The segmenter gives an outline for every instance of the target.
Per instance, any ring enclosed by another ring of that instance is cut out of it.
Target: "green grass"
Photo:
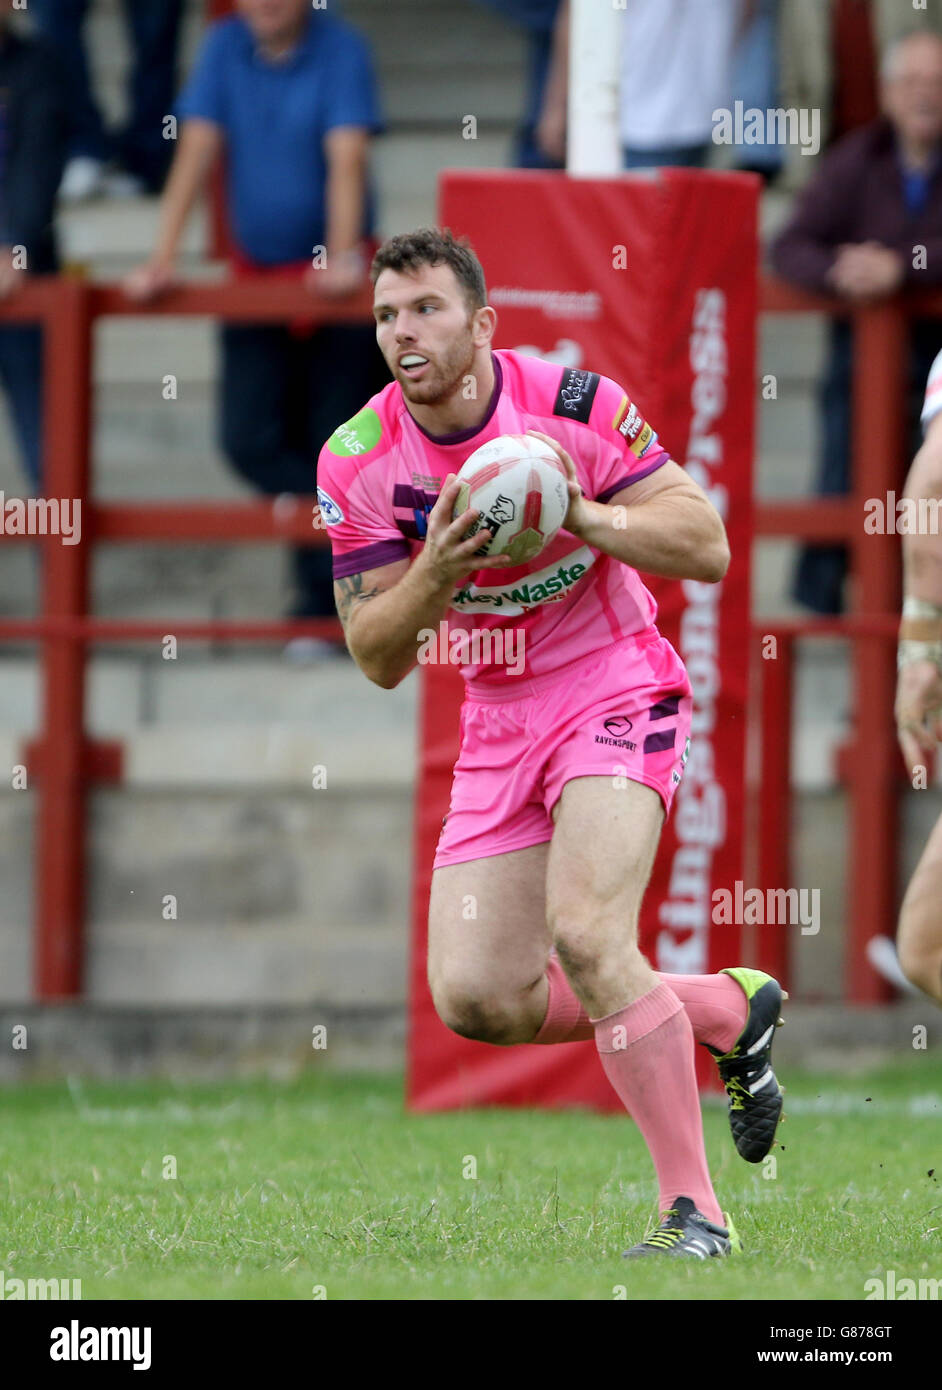
[[[708,1262],[620,1260],[621,1249],[643,1235],[656,1207],[651,1165],[634,1125],[618,1116],[495,1110],[416,1116],[404,1113],[399,1079],[313,1072],[294,1082],[162,1083],[39,1085],[0,1092],[0,1267],[7,1278],[81,1278],[83,1298],[308,1299],[322,1285],[328,1299],[611,1299],[622,1284],[629,1299],[863,1299],[865,1280],[893,1268],[899,1277],[942,1277],[942,1064],[920,1053],[909,1067],[850,1078],[791,1075],[775,1178],[735,1156],[722,1107],[705,1106],[707,1150],[720,1200],[736,1222],[746,1250],[741,1258]],[[175,1157],[177,1178],[163,1177],[166,1155]],[[470,1156],[476,1161],[477,1179],[463,1177]]]

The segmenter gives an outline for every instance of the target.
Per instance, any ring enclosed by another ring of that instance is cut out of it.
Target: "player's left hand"
[[[589,520],[587,504],[576,473],[574,462],[566,450],[556,441],[549,436],[537,430],[531,429],[525,433],[539,439],[551,447],[558,457],[566,470],[569,499],[569,506],[562,524],[563,529],[576,536],[580,535],[582,526]]]
[[[895,714],[899,740],[910,776],[916,767],[928,764],[934,755],[937,745],[942,739],[942,673],[933,662],[919,661],[905,664],[899,671],[895,707]]]

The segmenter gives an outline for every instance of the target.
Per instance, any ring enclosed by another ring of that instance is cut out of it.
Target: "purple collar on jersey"
[[[495,354],[491,356],[495,377],[495,384],[486,413],[478,425],[460,432],[442,436],[435,436],[425,429],[412,417],[414,424],[430,441],[437,445],[446,446],[464,443],[471,439],[487,425],[495,412],[502,389],[502,366]]]

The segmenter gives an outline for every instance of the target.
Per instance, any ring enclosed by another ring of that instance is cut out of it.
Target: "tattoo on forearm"
[[[356,574],[336,581],[337,593],[336,597],[338,614],[345,627],[354,604],[368,601],[383,592],[378,586],[368,591],[363,590],[363,574]]]

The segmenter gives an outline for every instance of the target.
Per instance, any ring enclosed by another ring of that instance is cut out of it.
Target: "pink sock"
[[[592,1039],[595,1035],[595,1027],[574,992],[554,952],[550,955],[546,973],[549,989],[549,995],[546,1015],[538,1033],[532,1041],[538,1044],[551,1044]]]
[[[659,1183],[659,1208],[662,1213],[671,1207],[678,1196],[687,1196],[708,1219],[722,1225],[724,1221],[712,1187],[705,1154],[699,1097],[695,1072],[693,1031],[681,1000],[667,984],[659,983],[653,990],[622,1009],[596,1021],[596,1043],[605,1074],[644,1136]]]
[[[661,973],[657,978],[671,988],[683,1004],[692,1025],[696,1042],[709,1045],[724,1053],[731,1049],[744,1028],[748,1012],[748,1003],[745,992],[730,975],[722,974],[701,976],[693,975],[677,975]]]
[[[689,976],[661,973],[657,978],[671,988],[683,1004],[692,1025],[696,1042],[711,1045],[723,1053],[730,1050],[745,1025],[748,1008],[745,992],[729,975]],[[546,1015],[533,1043],[550,1044],[588,1039],[596,1035],[594,1026],[574,992],[554,952],[550,956],[547,971],[549,997]]]

